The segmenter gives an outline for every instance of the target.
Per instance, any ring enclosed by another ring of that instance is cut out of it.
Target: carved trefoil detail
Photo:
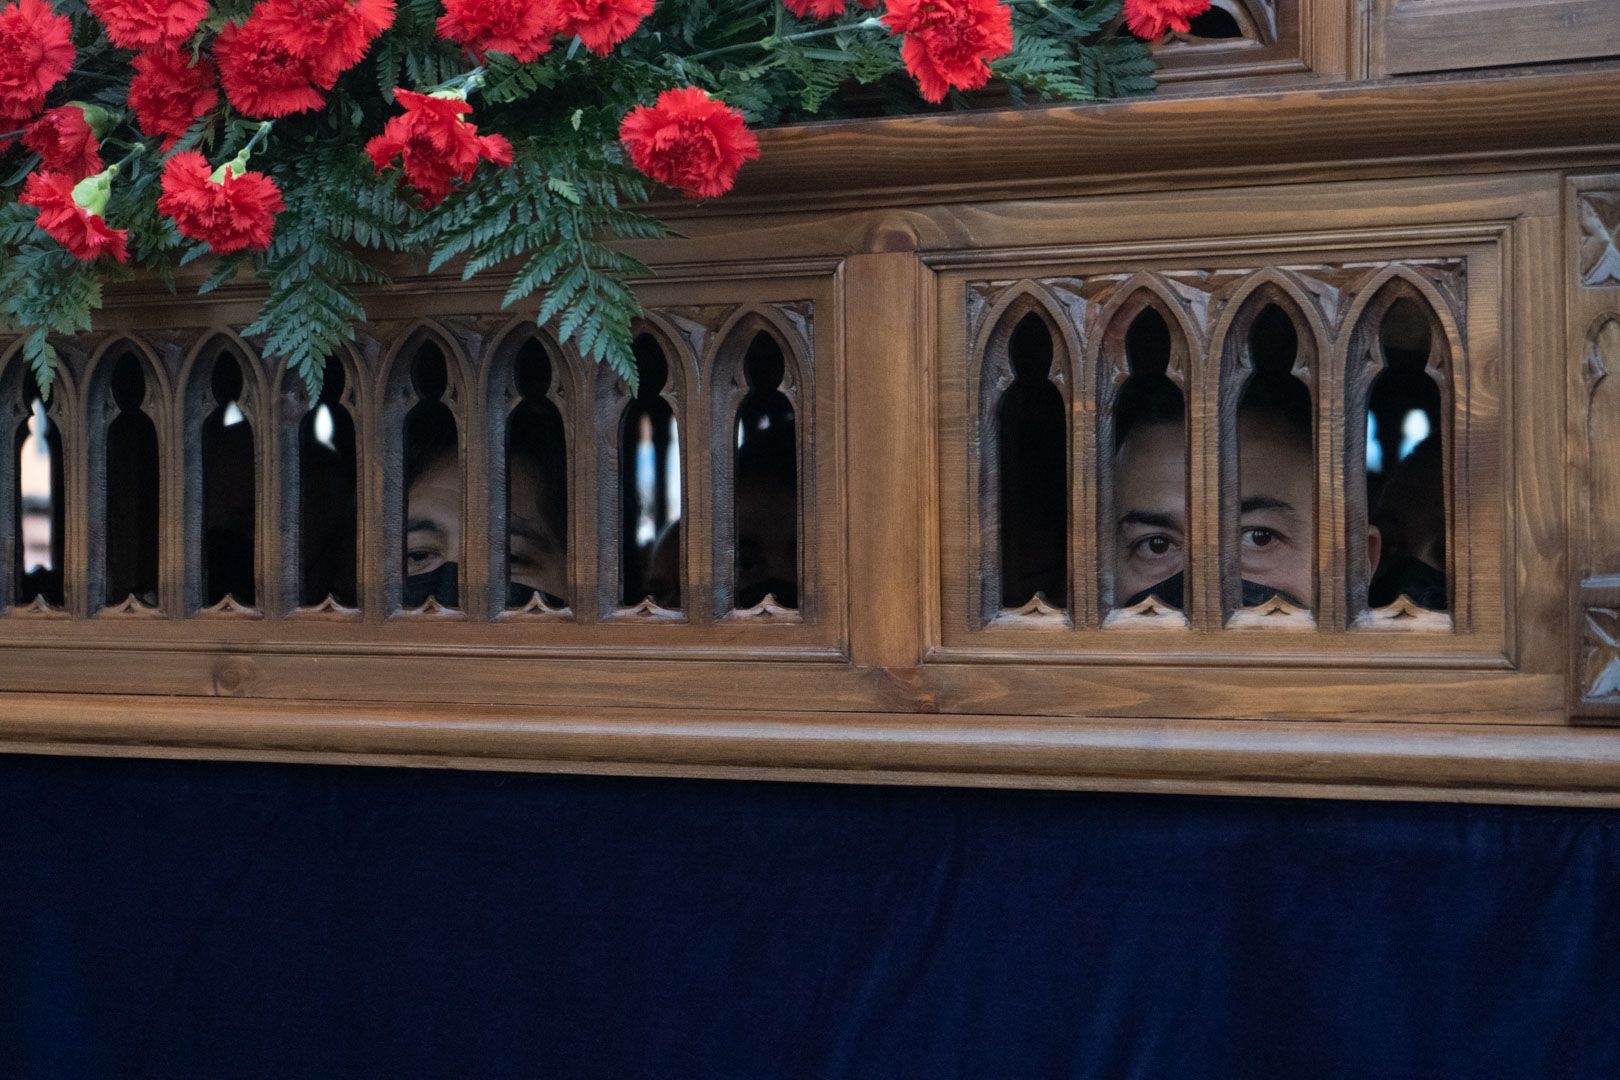
[[[1581,678],[1582,696],[1589,704],[1620,705],[1620,608],[1593,607],[1586,609]]]
[[[1579,262],[1582,285],[1587,288],[1600,288],[1620,286],[1620,192],[1604,191],[1592,191],[1579,194],[1578,216],[1580,224]]]

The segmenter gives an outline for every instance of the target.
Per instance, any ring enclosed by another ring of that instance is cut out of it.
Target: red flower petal
[[[137,49],[156,47],[174,48],[182,44],[194,34],[208,10],[207,0],[89,0],[89,8],[102,22],[109,40],[119,47]]]
[[[479,135],[476,126],[462,119],[473,107],[461,97],[432,96],[398,89],[395,96],[405,111],[389,120],[381,134],[369,141],[365,149],[379,172],[390,167],[396,158],[400,159],[407,182],[421,195],[424,206],[432,207],[449,195],[458,181],[470,181],[480,161],[487,160],[504,167],[511,163],[511,144],[500,135]]]
[[[700,88],[690,87],[664,91],[653,106],[639,106],[621,122],[620,137],[636,167],[654,180],[678,189],[692,197],[715,197],[729,191],[744,161],[759,158],[758,142],[737,110],[711,98]]]
[[[584,45],[599,55],[608,55],[617,44],[630,36],[654,7],[654,0],[557,0],[557,13],[560,21],[559,32],[564,37],[578,36]]]
[[[785,7],[801,18],[827,19],[842,15],[845,10],[845,0],[784,0]],[[876,0],[871,3],[863,3],[863,6],[872,7]]]
[[[64,173],[76,181],[101,171],[105,167],[99,152],[99,143],[81,107],[69,104],[48,111],[30,126],[22,140],[25,146],[41,155],[41,168],[46,171]]]
[[[530,62],[549,50],[560,21],[552,0],[445,0],[446,13],[437,22],[438,36],[464,45],[481,63],[489,51],[504,52],[523,62]]]
[[[905,33],[901,58],[919,85],[922,96],[930,102],[941,102],[950,88],[965,90],[983,87],[991,76],[988,62],[1008,54],[1012,48],[1011,10],[999,0],[891,0],[882,21],[895,33]]]
[[[92,214],[77,205],[73,198],[74,180],[64,173],[36,172],[29,175],[18,202],[38,208],[37,224],[75,257],[83,261],[92,261],[104,254],[110,255],[119,263],[127,262],[127,230],[112,230],[100,215]]]
[[[71,23],[67,17],[55,14],[43,0],[18,0],[0,9],[0,119],[11,122],[25,121],[43,112],[46,93],[65,77],[73,64],[75,53],[71,40]]]
[[[1210,8],[1210,0],[1126,0],[1124,9],[1127,26],[1133,34],[1147,40],[1157,40],[1170,30],[1182,33],[1189,32],[1191,18],[1202,14]]]
[[[265,250],[272,239],[274,217],[285,206],[279,188],[269,176],[249,170],[238,176],[227,170],[218,184],[210,179],[212,172],[205,158],[195,151],[181,151],[166,162],[161,183],[163,191],[157,202],[158,210],[173,219],[182,235],[209,243],[213,253],[223,254],[246,249]]]
[[[277,38],[288,53],[308,61],[316,85],[330,89],[341,72],[361,61],[374,40],[393,23],[395,12],[395,0],[264,0],[254,9],[250,20],[261,24],[266,32]]]
[[[264,24],[251,18],[244,24],[227,23],[216,39],[214,50],[226,96],[237,111],[252,118],[270,118],[322,108],[325,98],[315,84],[313,72],[308,62],[290,51],[283,40]]]
[[[217,71],[212,61],[203,58],[193,63],[188,54],[178,50],[152,50],[136,56],[133,63],[136,73],[130,84],[128,102],[142,131],[151,136],[164,136],[163,151],[169,150],[198,118],[212,108],[218,102]]]

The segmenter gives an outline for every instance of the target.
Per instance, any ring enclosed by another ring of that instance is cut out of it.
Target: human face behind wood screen
[[[1240,503],[1239,535],[1242,579],[1248,584],[1308,607],[1313,594],[1314,508],[1314,463],[1308,442],[1265,411],[1245,411],[1239,419]],[[1130,431],[1115,456],[1116,548],[1116,594],[1123,599],[1135,597],[1185,570],[1187,457],[1184,424],[1175,421],[1145,424]],[[1377,565],[1377,532],[1369,529],[1369,554]]]

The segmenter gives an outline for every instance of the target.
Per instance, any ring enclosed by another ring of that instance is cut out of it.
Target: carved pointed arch
[[[1416,606],[1404,595],[1383,609],[1368,611],[1368,590],[1373,572],[1364,541],[1350,542],[1367,535],[1371,510],[1367,498],[1367,419],[1373,388],[1388,366],[1383,339],[1384,320],[1396,304],[1406,300],[1415,306],[1428,325],[1429,350],[1423,371],[1439,390],[1442,484],[1446,530],[1447,581],[1456,590],[1458,497],[1461,485],[1455,484],[1458,441],[1455,437],[1456,394],[1466,383],[1466,355],[1457,310],[1433,282],[1409,266],[1396,264],[1380,269],[1366,280],[1346,313],[1347,334],[1343,359],[1344,413],[1345,545],[1349,560],[1345,590],[1347,610],[1354,626],[1384,628],[1450,629],[1452,622],[1443,612],[1429,612],[1432,617],[1414,622],[1396,610]]]
[[[1125,353],[1125,337],[1137,317],[1146,309],[1153,308],[1165,322],[1171,337],[1171,356],[1166,374],[1186,396],[1191,384],[1193,359],[1204,346],[1203,329],[1195,322],[1184,298],[1160,274],[1144,271],[1135,274],[1117,287],[1099,309],[1094,323],[1101,329],[1090,344],[1088,362],[1096,364],[1099,415],[1110,411],[1116,394],[1130,374]]]
[[[18,579],[23,553],[18,550],[21,523],[16,519],[20,464],[17,454],[23,439],[22,425],[28,424],[31,414],[30,402],[35,392],[34,373],[23,357],[23,341],[19,337],[0,357],[0,457],[0,614],[62,614],[72,591],[65,580],[71,563],[65,536],[57,543],[64,563],[63,606],[58,606],[40,597],[25,608],[18,595],[21,583]],[[69,466],[78,432],[69,419],[76,415],[78,390],[66,364],[59,364],[52,380],[49,400],[43,402],[46,415],[56,435],[62,460],[58,463],[65,490],[74,483],[74,470]],[[78,498],[78,492],[53,491],[52,500],[63,505],[69,497]],[[56,505],[52,508],[66,532],[67,514]]]
[[[1324,436],[1322,392],[1326,381],[1325,364],[1334,340],[1326,319],[1307,285],[1292,271],[1268,266],[1244,278],[1231,293],[1211,335],[1211,354],[1219,359],[1207,374],[1203,394],[1217,403],[1216,459],[1218,500],[1217,561],[1221,624],[1241,607],[1242,584],[1239,533],[1240,518],[1238,412],[1256,370],[1250,335],[1265,310],[1275,306],[1293,325],[1297,346],[1289,374],[1304,386],[1310,398],[1310,422],[1315,463],[1318,467],[1330,443]],[[1315,496],[1316,535],[1309,545],[1314,553],[1323,547],[1325,500],[1319,479]],[[1317,597],[1306,598],[1314,611],[1323,608]],[[1317,573],[1316,593],[1324,592],[1321,573]]]
[[[1068,364],[1060,373],[1066,385],[1074,385],[1073,359],[1083,354],[1080,330],[1066,315],[1063,305],[1041,282],[1031,279],[1022,279],[1005,288],[978,321],[979,330],[970,346],[973,356],[981,359],[981,388],[985,383],[982,372],[991,367],[985,361],[994,354],[998,339],[1004,354],[1006,341],[1026,315],[1035,313],[1046,322],[1054,344],[1054,366],[1060,354]]]
[[[777,390],[786,398],[793,413],[797,504],[795,510],[799,601],[797,611],[780,607],[780,614],[795,617],[806,611],[810,588],[806,576],[815,559],[808,549],[814,531],[808,528],[808,508],[815,506],[813,412],[810,408],[813,364],[810,343],[798,327],[769,305],[748,305],[732,313],[716,334],[706,365],[710,388],[710,509],[712,514],[713,608],[716,619],[725,617],[736,609],[737,566],[736,457],[735,437],[738,412],[750,390],[744,363],[754,342],[763,334],[773,340],[783,359],[783,374]]]
[[[633,605],[620,602],[624,568],[621,480],[622,431],[625,414],[634,396],[628,383],[603,363],[596,374],[592,405],[597,449],[597,617],[656,621],[683,618],[682,613],[659,606],[648,597]],[[678,329],[656,311],[648,311],[634,319],[631,327],[632,341],[650,340],[662,356],[668,374],[657,395],[667,403],[676,422],[681,473],[680,544],[676,557],[682,581],[682,609],[695,612],[702,610],[691,595],[690,556],[696,542],[693,508],[701,500],[692,483],[702,472],[691,451],[700,443],[691,421],[700,414],[688,405],[695,400],[700,381],[698,362]]]
[[[1062,399],[1065,428],[1061,463],[1067,491],[1072,489],[1075,399],[1079,358],[1084,354],[1078,328],[1064,315],[1064,308],[1040,282],[1024,279],[1007,288],[987,310],[970,357],[969,372],[977,368],[974,440],[969,454],[970,490],[976,492],[977,522],[977,573],[969,578],[977,587],[976,607],[983,624],[996,623],[1010,607],[1020,614],[1005,625],[1068,625],[1067,600],[1062,606],[1050,602],[1056,598],[1041,597],[1043,604],[1024,612],[1031,598],[1003,596],[1002,485],[1001,456],[1003,403],[1016,378],[1010,347],[1014,335],[1028,318],[1040,322],[1052,345],[1052,355],[1045,377]],[[1064,536],[1062,546],[1063,571],[1068,598],[1074,598],[1075,545],[1070,534]],[[1066,508],[1065,522],[1073,518],[1072,498]],[[1052,614],[1037,614],[1047,608]]]
[[[1298,336],[1299,347],[1292,374],[1306,385],[1314,395],[1318,392],[1319,368],[1334,339],[1319,304],[1312,298],[1309,288],[1291,271],[1276,267],[1266,267],[1250,275],[1239,284],[1228,299],[1211,333],[1211,340],[1221,359],[1219,375],[1223,388],[1240,379],[1245,384],[1253,369],[1247,339],[1255,321],[1266,307],[1276,305],[1293,321]]]
[[[217,357],[221,350],[232,352],[242,372],[243,388],[239,403],[257,433],[262,422],[261,413],[265,410],[270,391],[267,379],[257,351],[231,328],[220,328],[212,331],[187,352],[181,364],[179,384],[182,388],[182,412],[190,408],[195,401],[209,398],[213,389],[207,385],[213,366],[208,362]]]
[[[406,422],[417,407],[441,402],[455,423],[457,461],[462,473],[462,547],[468,540],[470,519],[467,512],[468,406],[473,365],[455,334],[434,320],[422,319],[403,327],[380,365],[374,389],[382,471],[380,518],[375,527],[380,541],[375,556],[381,564],[366,574],[366,594],[380,584],[373,606],[388,618],[403,617],[460,615],[460,607],[442,601],[403,611],[406,495]],[[436,349],[444,365],[445,385],[433,401],[424,398],[416,382],[415,367],[424,347]],[[466,596],[468,585],[467,565],[459,564],[458,596]],[[369,532],[370,521],[361,530]]]
[[[339,403],[349,410],[357,425],[365,408],[370,404],[372,393],[370,381],[365,375],[360,356],[351,345],[343,344],[334,349],[327,358],[328,365],[335,362],[342,367],[345,384]],[[313,403],[309,401],[306,387],[301,377],[284,362],[277,364],[270,380],[270,392],[279,404],[284,419],[288,410],[297,411],[299,419]]]
[[[274,479],[266,469],[268,392],[265,376],[256,354],[240,336],[228,329],[218,329],[202,338],[182,359],[178,384],[180,390],[176,421],[180,453],[177,459],[181,468],[183,549],[183,611],[189,615],[204,611],[206,566],[204,427],[216,409],[229,403],[217,400],[213,385],[217,364],[229,355],[240,373],[242,389],[236,400],[252,438],[253,478],[255,495],[254,534],[251,545],[255,596],[250,604],[234,594],[222,598],[209,609],[210,614],[258,617],[267,579],[263,537],[268,484]]]
[[[1197,362],[1204,347],[1203,330],[1194,319],[1186,301],[1165,278],[1153,272],[1138,272],[1117,287],[1100,309],[1095,324],[1100,329],[1092,342],[1088,365],[1094,373],[1096,402],[1096,450],[1093,476],[1097,596],[1098,614],[1106,626],[1185,628],[1189,624],[1183,612],[1162,602],[1132,605],[1128,616],[1114,608],[1127,598],[1116,594],[1117,527],[1114,500],[1114,452],[1118,429],[1116,424],[1121,392],[1132,377],[1142,373],[1134,372],[1127,339],[1138,319],[1148,311],[1156,313],[1166,327],[1169,339],[1168,361],[1164,375],[1180,393],[1185,418]],[[1185,439],[1190,436],[1190,427],[1183,419]]]
[[[379,366],[374,393],[380,410],[385,416],[392,409],[402,406],[407,411],[419,401],[412,379],[412,366],[424,345],[432,345],[443,356],[446,372],[446,387],[441,398],[459,422],[463,422],[469,387],[475,382],[472,373],[475,366],[463,347],[457,335],[435,320],[421,319],[403,328],[385,354]]]
[[[515,318],[494,335],[483,369],[478,375],[484,450],[482,457],[488,503],[486,537],[469,537],[469,554],[486,560],[487,595],[484,602],[486,616],[531,619],[571,619],[582,582],[582,528],[585,484],[581,458],[587,443],[579,434],[589,427],[580,387],[588,384],[581,370],[583,362],[574,349],[563,346],[549,327],[537,326],[531,318]],[[540,400],[529,404],[553,409],[561,423],[565,457],[566,515],[562,535],[568,603],[553,605],[538,591],[516,607],[507,595],[507,574],[511,548],[509,508],[507,503],[510,435],[513,415],[528,400],[519,382],[518,360],[529,345],[537,345],[546,356],[549,378]]]
[[[146,390],[140,407],[154,422],[161,434],[169,417],[173,395],[173,385],[168,372],[158,355],[147,342],[134,335],[124,335],[99,343],[86,362],[85,407],[111,404],[110,396],[104,401],[98,400],[98,395],[105,395],[113,371],[124,356],[131,355],[140,366],[146,382]]]
[[[1369,346],[1373,346],[1378,370],[1382,371],[1383,357],[1374,332],[1370,343],[1365,336],[1367,329],[1379,323],[1394,303],[1403,297],[1413,301],[1429,318],[1433,345],[1427,367],[1429,375],[1445,388],[1447,383],[1454,387],[1466,384],[1466,351],[1460,312],[1432,281],[1409,266],[1394,263],[1377,271],[1361,286],[1347,311],[1344,325],[1350,329],[1345,368],[1347,389],[1351,386],[1353,377],[1364,377],[1364,372],[1355,371],[1352,365],[1364,364]],[[1367,380],[1368,387],[1376,376],[1375,370]]]
[[[304,597],[304,546],[315,529],[304,517],[302,441],[303,423],[318,403],[310,399],[304,380],[286,363],[277,364],[271,380],[272,405],[266,411],[274,420],[265,430],[273,434],[278,476],[275,530],[267,530],[267,562],[278,574],[277,588],[260,607],[272,612],[300,618],[353,619],[361,613],[358,603],[364,589],[365,547],[359,538],[364,526],[363,497],[368,426],[371,415],[371,386],[355,348],[344,343],[327,355],[325,377],[330,379],[330,368],[335,364],[343,377],[343,387],[332,404],[345,413],[354,433],[355,482],[352,494],[354,511],[355,605],[344,604],[328,589],[323,596]]]
[[[1170,31],[1154,46],[1155,50],[1172,55],[1185,51],[1202,52],[1208,50],[1251,49],[1276,43],[1278,34],[1277,17],[1274,0],[1212,0],[1208,13],[1223,16],[1236,33],[1213,36],[1199,33],[1197,27],[1187,32]]]
[[[170,375],[154,350],[137,336],[123,335],[101,342],[88,358],[82,400],[88,466],[85,505],[88,525],[86,611],[110,616],[153,616],[163,612],[165,586],[178,580],[180,567],[174,565],[173,546],[163,542],[171,530],[172,504],[166,496],[163,463],[171,458],[167,447],[170,419],[176,402]],[[157,484],[150,496],[155,503],[158,568],[157,588],[152,598],[108,596],[109,514],[108,433],[123,411],[112,391],[112,378],[122,359],[132,357],[143,377],[143,394],[135,408],[150,421],[156,442]]]

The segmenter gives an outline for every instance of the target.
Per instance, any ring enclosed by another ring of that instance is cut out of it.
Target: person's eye
[[[1152,534],[1133,541],[1130,546],[1131,556],[1141,559],[1151,559],[1162,558],[1173,553],[1177,548],[1177,544],[1171,537],[1161,534]]]
[[[419,572],[431,568],[430,564],[437,562],[441,557],[439,551],[429,548],[415,547],[407,550],[407,560],[412,571]]]
[[[1243,530],[1243,541],[1245,546],[1262,550],[1280,543],[1282,539],[1281,535],[1272,529],[1264,527],[1251,527]]]

